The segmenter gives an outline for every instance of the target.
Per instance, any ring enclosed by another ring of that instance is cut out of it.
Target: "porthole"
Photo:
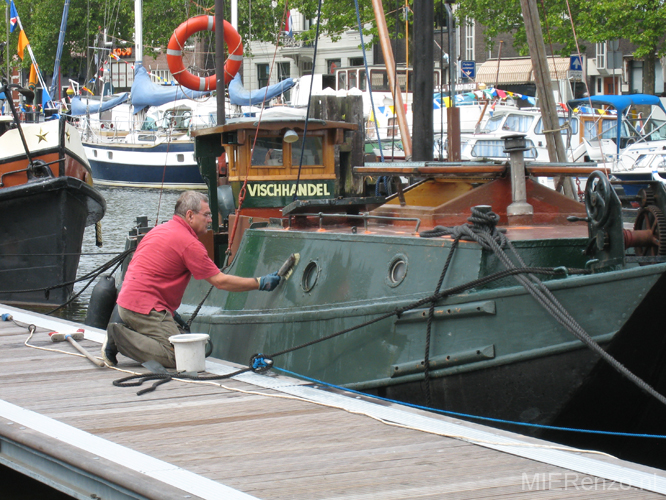
[[[394,257],[391,261],[388,267],[388,273],[386,281],[388,285],[392,287],[396,287],[401,284],[404,280],[407,274],[408,268],[408,262],[406,256],[399,254]]]
[[[184,162],[184,154],[177,154],[177,161],[180,162]]]
[[[93,153],[94,157],[97,157],[97,150],[93,150]]]
[[[320,270],[318,264],[314,261],[310,261],[306,267],[303,273],[302,282],[302,287],[305,292],[309,292],[313,289],[317,282],[319,275]]]
[[[112,160],[113,158],[113,152],[108,151],[107,154],[108,159]]]

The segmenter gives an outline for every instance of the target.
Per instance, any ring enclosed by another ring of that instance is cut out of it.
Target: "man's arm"
[[[245,278],[232,275],[228,275],[221,272],[205,280],[218,289],[234,292],[239,292],[255,290],[259,290],[259,281],[255,278]]]
[[[209,283],[217,288],[232,292],[239,292],[255,290],[272,291],[279,285],[281,278],[277,272],[258,278],[244,278],[232,275],[228,275],[221,272],[207,279]]]

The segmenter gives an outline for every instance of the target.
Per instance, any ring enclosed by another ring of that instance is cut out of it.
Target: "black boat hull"
[[[79,179],[65,176],[54,178],[38,179],[16,186],[3,188],[0,192],[0,265],[0,302],[19,305],[50,304],[58,305],[64,303],[72,292],[78,266],[82,241],[85,227],[100,219],[104,212],[105,203],[98,191]]]

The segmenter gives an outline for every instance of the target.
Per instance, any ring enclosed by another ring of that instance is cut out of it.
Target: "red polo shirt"
[[[121,307],[142,314],[148,314],[152,310],[174,312],[179,306],[191,276],[198,280],[211,278],[221,272],[209,257],[204,246],[198,239],[195,232],[180,216],[174,215],[173,219],[152,229],[142,239],[128,267],[117,302]]]

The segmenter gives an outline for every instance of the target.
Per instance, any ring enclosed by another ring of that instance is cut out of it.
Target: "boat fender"
[[[99,281],[95,286],[92,292],[84,324],[97,328],[106,329],[112,314],[113,309],[116,304],[116,298],[117,294],[114,277],[110,275],[102,275]]]
[[[215,31],[215,16],[200,15],[189,19],[177,27],[171,37],[167,47],[167,61],[168,67],[173,76],[179,84],[191,90],[202,91],[208,91],[215,90],[217,79],[215,73],[205,78],[194,75],[186,70],[183,62],[182,53],[186,40],[192,35],[200,31]],[[239,70],[242,63],[243,47],[241,37],[233,26],[225,20],[224,25],[224,40],[229,52],[229,56],[224,66],[224,78],[226,85],[230,82]]]

